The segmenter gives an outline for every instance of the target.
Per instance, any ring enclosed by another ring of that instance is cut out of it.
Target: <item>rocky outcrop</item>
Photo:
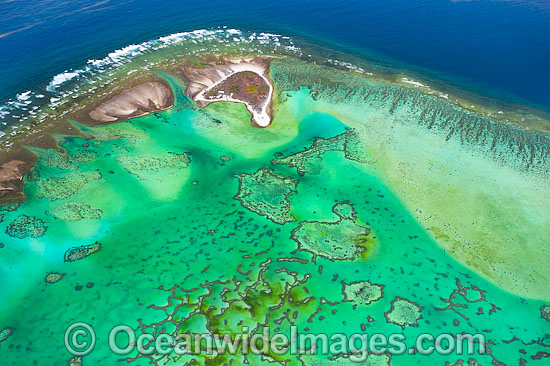
[[[32,167],[33,163],[20,160],[12,160],[5,163],[0,166],[0,204],[4,204],[20,202],[25,200],[23,177],[29,170]]]
[[[174,96],[171,89],[159,82],[147,82],[138,85],[117,95],[112,97],[94,109],[89,113],[89,117],[98,122],[105,123],[120,122],[132,118],[144,115],[169,108],[174,104]]]

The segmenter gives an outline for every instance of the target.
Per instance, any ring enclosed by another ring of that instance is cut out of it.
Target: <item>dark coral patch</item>
[[[48,228],[43,220],[33,217],[25,215],[20,215],[10,224],[6,230],[6,233],[11,236],[17,238],[22,239],[27,237],[31,237],[35,238],[43,236],[47,229]]]

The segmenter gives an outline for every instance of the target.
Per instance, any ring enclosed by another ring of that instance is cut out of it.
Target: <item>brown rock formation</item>
[[[27,162],[19,160],[12,160],[5,163],[0,166],[0,204],[4,204],[20,202],[25,200],[25,195],[23,190],[24,186],[23,179],[24,176],[34,164],[34,162]]]
[[[174,102],[174,96],[171,89],[159,82],[145,82],[125,91],[118,95],[112,97],[89,112],[89,117],[96,121],[104,123],[120,122],[132,118],[145,115],[154,112],[170,108]]]

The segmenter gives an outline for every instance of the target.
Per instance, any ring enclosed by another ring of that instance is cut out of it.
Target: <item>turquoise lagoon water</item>
[[[37,130],[47,122],[92,97],[100,84],[108,87],[151,69],[170,83],[177,97],[174,108],[121,123],[91,128],[72,120],[89,138],[58,136],[63,153],[29,147],[40,156],[35,169],[25,177],[27,200],[20,205],[0,207],[0,355],[6,365],[115,364],[124,358],[131,364],[243,364],[244,355],[163,357],[159,354],[116,356],[108,347],[109,330],[123,323],[142,333],[218,332],[236,334],[244,324],[260,333],[262,325],[286,335],[294,324],[302,333],[405,334],[406,354],[370,354],[364,365],[545,365],[548,361],[548,243],[550,224],[548,137],[543,132],[515,127],[536,118],[529,114],[504,125],[478,111],[488,104],[526,106],[547,110],[548,7],[544,2],[393,2],[385,8],[371,2],[344,4],[338,2],[237,4],[185,4],[132,1],[70,4],[4,2],[0,44],[7,52],[0,54],[2,146],[11,147],[13,137]],[[263,130],[250,127],[250,116],[242,105],[216,103],[200,110],[184,95],[184,82],[162,61],[213,52],[221,54],[273,54],[293,57],[272,61],[271,74],[276,90],[273,126]],[[489,353],[482,355],[408,353],[419,334],[465,333],[484,334]],[[350,365],[349,355],[274,355],[246,357],[249,364]],[[95,349],[80,360],[67,351],[64,341],[65,330],[76,321],[90,323],[98,337]],[[475,107],[465,111],[454,97],[467,95]],[[209,27],[231,25],[254,33]],[[312,45],[334,45],[348,54]],[[177,31],[206,28],[200,31],[166,36]],[[261,32],[289,34],[303,41]],[[409,83],[428,81],[427,89]],[[457,84],[469,92],[456,91]]]
[[[544,302],[509,293],[452,258],[433,239],[387,181],[381,152],[373,151],[366,142],[371,135],[350,118],[337,119],[338,104],[359,119],[390,107],[385,88],[371,90],[379,106],[372,110],[342,92],[330,92],[330,80],[323,83],[331,98],[314,92],[320,84],[298,87],[311,81],[288,78],[293,72],[307,72],[315,80],[316,67],[292,60],[273,61],[271,75],[278,90],[274,124],[265,130],[249,126],[250,116],[242,105],[220,102],[200,110],[185,95],[178,77],[163,74],[176,93],[175,107],[123,123],[91,128],[79,125],[93,139],[61,138],[61,145],[67,154],[36,150],[41,156],[34,171],[26,179],[27,200],[14,210],[12,206],[3,208],[2,255],[2,309],[0,323],[13,332],[0,346],[4,364],[62,365],[72,359],[63,342],[65,331],[73,322],[87,322],[98,336],[95,350],[77,361],[86,364],[114,364],[123,358],[132,364],[185,364],[194,359],[200,364],[242,363],[243,355],[204,356],[116,355],[108,348],[108,334],[115,325],[124,324],[143,334],[194,332],[237,333],[244,324],[257,331],[266,325],[276,332],[288,334],[294,324],[302,333],[405,334],[407,351],[420,333],[484,334],[489,354],[473,355],[370,354],[363,365],[490,364],[514,365],[526,360],[543,366],[548,345],[548,324],[540,312]],[[246,356],[250,365],[271,362],[313,365],[354,364],[347,356],[321,355]],[[73,248],[93,245],[100,249],[77,258],[67,256]],[[44,277],[51,272],[64,275],[57,283],[47,283]],[[334,70],[335,78],[344,81],[348,72]],[[331,114],[321,112],[329,102],[335,107]],[[411,107],[405,104],[394,112],[399,114]]]

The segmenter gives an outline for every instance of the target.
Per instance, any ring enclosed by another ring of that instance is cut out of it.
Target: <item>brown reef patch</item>
[[[548,305],[544,305],[540,307],[541,316],[542,318],[549,322],[550,322],[550,306]]]
[[[64,259],[65,262],[72,262],[84,259],[93,254],[101,250],[101,244],[97,242],[93,244],[80,246],[78,247],[73,247],[69,249],[65,252]]]
[[[7,340],[13,333],[13,329],[8,327],[9,328],[5,328],[0,331],[0,343],[1,343]]]
[[[48,273],[45,278],[45,282],[49,284],[53,284],[58,282],[64,278],[65,274],[61,273],[53,272],[49,273]]]

